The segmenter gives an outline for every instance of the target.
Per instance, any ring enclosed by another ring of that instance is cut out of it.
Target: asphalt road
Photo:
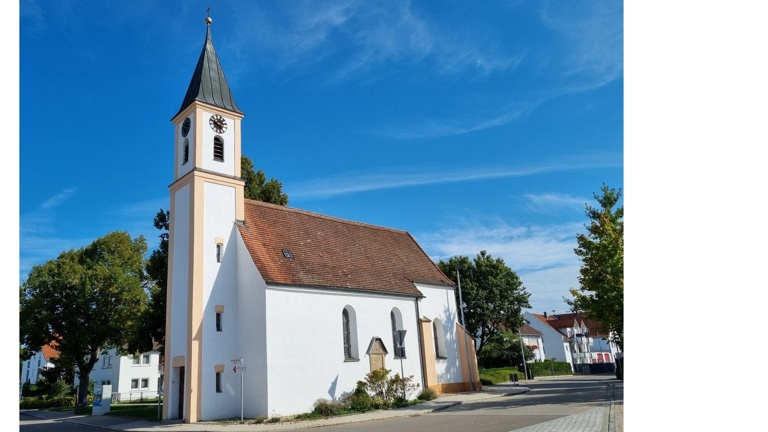
[[[537,432],[573,432],[600,431],[603,425],[607,408],[606,400],[610,395],[611,388],[604,382],[604,377],[596,378],[586,377],[582,379],[553,380],[525,383],[531,390],[527,393],[464,404],[441,411],[422,416],[316,429],[321,430],[381,432],[403,431],[436,432],[466,431],[481,432],[506,432],[510,431]],[[615,397],[623,397],[623,392],[617,391]],[[623,382],[617,381],[612,385],[623,386]]]

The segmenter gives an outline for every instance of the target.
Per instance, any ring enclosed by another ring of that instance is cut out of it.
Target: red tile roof
[[[345,220],[297,209],[250,200],[245,200],[245,222],[239,229],[246,246],[258,270],[267,283],[298,286],[338,288],[422,297],[422,293],[414,286],[414,282],[436,285],[454,286],[453,282],[443,274],[408,232]],[[284,256],[284,251],[289,251],[293,258]]]
[[[58,358],[60,354],[58,350],[52,346],[51,345],[56,345],[56,343],[52,341],[50,345],[45,345],[41,348],[44,357],[46,361],[49,361],[54,358]]]
[[[594,320],[586,318],[582,313],[571,313],[551,315],[546,316],[532,313],[532,315],[549,325],[556,330],[573,327],[575,322],[581,327],[582,321],[592,336],[596,336],[600,332],[602,332],[602,327],[600,323]]]

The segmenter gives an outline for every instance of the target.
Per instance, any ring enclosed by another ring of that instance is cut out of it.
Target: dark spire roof
[[[184,99],[178,112],[180,112],[189,106],[192,102],[196,100],[238,113],[243,114],[235,102],[229,87],[217,55],[211,40],[210,29],[211,20],[207,18],[207,24],[206,39],[196,67]]]

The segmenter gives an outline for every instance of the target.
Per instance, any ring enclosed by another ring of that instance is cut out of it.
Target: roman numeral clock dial
[[[223,133],[227,130],[227,125],[226,121],[221,115],[215,114],[210,117],[209,122],[210,127],[217,133]]]

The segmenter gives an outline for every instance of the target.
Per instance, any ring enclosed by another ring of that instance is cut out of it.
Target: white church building
[[[420,391],[428,387],[439,393],[480,389],[474,343],[460,325],[453,282],[434,263],[408,232],[335,218],[298,209],[245,199],[241,168],[241,130],[244,114],[235,102],[212,43],[209,17],[205,42],[180,110],[172,119],[175,130],[173,181],[170,188],[169,257],[163,419],[182,419],[188,423],[234,417],[272,417],[310,412],[318,399],[339,400],[372,370],[383,368],[412,377]],[[404,353],[395,347],[396,330],[405,330]]]

